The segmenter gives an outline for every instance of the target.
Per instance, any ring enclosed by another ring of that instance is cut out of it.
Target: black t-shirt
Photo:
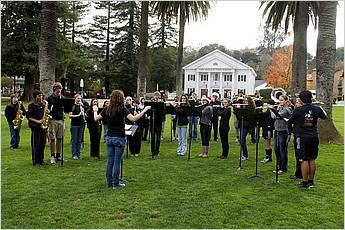
[[[84,123],[84,118],[83,116],[79,116],[77,117],[71,118],[71,126],[82,126]],[[76,105],[76,104],[72,106],[72,115],[78,115],[81,111],[81,105]]]
[[[221,107],[220,112],[219,114],[221,118],[220,120],[220,124],[219,129],[222,130],[229,130],[229,122],[231,115],[231,109],[229,108],[222,108]]]
[[[5,116],[7,120],[9,125],[13,125],[13,120],[16,118],[17,112],[18,109],[19,103],[14,104],[10,103],[10,104],[6,106],[5,111]],[[25,115],[26,112],[24,107],[23,104],[20,104],[21,105],[20,110],[24,113],[21,115]]]
[[[125,137],[125,119],[130,113],[127,108],[123,107],[111,117],[107,116],[106,111],[108,109],[103,109],[101,113],[99,114],[104,118],[102,119],[107,119],[108,123],[108,130],[107,135],[110,136]]]
[[[294,125],[295,134],[299,136],[310,137],[316,137],[318,136],[317,125],[318,118],[322,119],[326,119],[327,117],[326,116],[320,107],[314,106],[310,104],[306,104],[300,107],[296,108],[295,108],[290,119],[291,123],[295,124]]]
[[[43,118],[45,106],[43,103],[38,103],[35,101],[34,101],[28,105],[28,110],[26,114],[26,116],[29,120],[30,117],[36,119],[36,120],[40,120]],[[32,128],[37,128],[41,127],[41,124],[39,124],[30,120],[29,121],[29,127]]]
[[[63,120],[64,118],[64,113],[63,100],[61,100],[65,97],[61,95],[60,96],[56,96],[53,92],[53,94],[49,96],[47,100],[48,102],[48,106],[50,110],[50,114],[54,120]]]

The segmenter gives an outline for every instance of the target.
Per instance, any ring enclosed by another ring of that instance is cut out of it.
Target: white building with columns
[[[227,97],[230,98],[242,91],[245,95],[254,95],[254,90],[256,73],[251,67],[243,63],[219,50],[217,49],[183,67],[184,71],[184,92],[189,94],[192,92],[196,92],[199,98],[203,95],[211,96],[213,92],[218,92],[221,98]]]

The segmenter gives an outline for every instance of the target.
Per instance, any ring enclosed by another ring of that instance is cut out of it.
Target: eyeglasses
[[[182,98],[180,99],[188,99],[184,97]]]

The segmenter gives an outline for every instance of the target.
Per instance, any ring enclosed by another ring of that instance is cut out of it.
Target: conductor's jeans
[[[251,128],[252,127],[243,127],[241,134],[241,143],[243,154],[244,157],[248,158],[248,152],[246,142],[246,137],[249,132],[250,132]]]
[[[159,153],[161,137],[162,126],[162,122],[157,122],[159,123],[151,124],[150,130],[151,134],[151,151],[152,155],[158,155]]]
[[[209,142],[211,134],[211,126],[206,125],[201,123],[200,126],[200,131],[202,142],[202,146],[209,146]]]
[[[107,182],[107,186],[110,187],[115,186],[119,184],[119,180],[121,161],[123,154],[125,146],[126,140],[124,137],[108,136],[106,138],[106,145],[108,160],[107,158],[106,178]]]
[[[288,132],[287,130],[281,131],[276,131],[275,129],[274,133],[275,149],[275,154],[277,159],[279,171],[280,170],[284,171],[282,172],[287,172],[288,158]]]
[[[218,116],[214,117],[212,119],[212,126],[214,133],[214,141],[217,141],[218,137]],[[211,136],[210,137],[211,139]]]
[[[33,165],[37,164],[38,163],[43,163],[44,155],[44,150],[46,142],[46,135],[45,131],[41,128],[40,127],[36,127],[31,129],[31,141],[32,159]]]
[[[221,129],[221,126],[220,129],[220,135],[222,146],[222,156],[227,157],[229,152],[229,146],[228,137],[229,129]]]

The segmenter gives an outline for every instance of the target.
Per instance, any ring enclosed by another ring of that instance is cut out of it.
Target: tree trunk
[[[183,76],[182,69],[183,49],[184,39],[184,32],[185,28],[186,18],[184,7],[181,7],[180,11],[179,24],[179,42],[177,54],[176,65],[176,91],[177,95],[182,95],[183,93],[183,81],[182,74]]]
[[[164,48],[165,48],[166,44],[165,36],[165,32],[166,22],[165,24],[166,18],[164,10],[162,13],[161,21],[162,19],[161,26],[161,47]]]
[[[149,66],[148,68],[149,56],[147,44],[148,42],[148,16],[149,2],[147,1],[142,1],[141,4],[141,16],[140,33],[139,37],[140,43],[138,72],[137,85],[137,97],[144,97],[146,93],[146,79],[148,78]]]
[[[56,10],[56,6],[57,2],[53,1],[42,1],[41,22],[41,33],[39,49],[39,59],[40,81],[40,88],[42,92],[47,98],[52,92],[53,85],[55,81],[56,49],[56,29],[57,23]]]
[[[24,91],[21,97],[21,100],[25,101],[29,101],[31,100],[34,87],[34,76],[30,73],[25,73],[25,78]]]
[[[73,16],[72,19],[72,42],[74,45],[75,41],[75,18],[76,12],[74,11],[76,11],[75,7],[75,3],[73,0],[72,5]]]
[[[308,15],[308,2],[304,1],[298,2],[297,11],[293,27],[294,33],[293,53],[292,62],[292,74],[291,95],[294,100],[296,97],[296,93],[298,93],[306,88],[306,75],[307,43],[307,37]]]
[[[321,143],[327,143],[331,142],[342,143],[343,139],[335,127],[332,120],[333,86],[334,81],[335,65],[336,41],[336,36],[335,32],[336,26],[337,1],[321,1],[319,4],[319,29],[317,42],[316,61],[317,76],[316,79],[316,94],[318,99],[324,103],[323,107],[327,113],[328,119],[319,123],[319,134]]]
[[[110,69],[109,66],[109,62],[110,44],[110,20],[111,2],[108,2],[108,9],[107,26],[107,35],[106,52],[106,60],[105,71],[106,69],[105,79],[104,84],[105,82],[105,91],[106,97],[110,92],[110,87],[109,74],[108,74]]]

